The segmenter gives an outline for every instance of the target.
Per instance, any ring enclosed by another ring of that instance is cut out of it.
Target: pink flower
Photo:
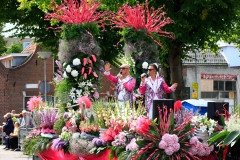
[[[179,110],[179,108],[180,110],[182,106],[182,102],[179,100],[177,100],[174,104],[174,110],[175,112]]]
[[[167,133],[162,136],[162,140],[164,140],[166,142],[171,141],[172,137],[171,138],[170,134]]]
[[[194,147],[193,147],[191,148],[190,148],[189,152],[190,152],[194,155],[196,155],[198,153],[198,149]]]
[[[97,99],[99,98],[99,94],[96,90],[93,95],[94,98]]]
[[[195,136],[190,139],[190,143],[196,143],[198,140],[199,139]]]
[[[136,122],[137,121],[133,120],[130,125],[130,127],[129,131],[134,132],[136,131]]]
[[[44,104],[41,97],[38,97],[35,96],[31,97],[27,103],[28,106],[27,106],[29,110],[33,112],[35,108],[36,109],[39,109],[40,106],[44,106],[42,105]]]
[[[177,135],[175,134],[173,134],[172,137],[171,137],[174,142],[174,143],[178,143],[179,139]]]
[[[162,149],[166,149],[168,145],[167,144],[165,141],[161,140],[159,144],[159,148]]]
[[[138,145],[136,144],[136,140],[137,139],[133,138],[130,143],[126,146],[126,150],[132,150],[130,151],[137,150],[138,149]]]
[[[173,148],[172,147],[168,147],[165,149],[165,153],[168,155],[172,155],[174,152]]]
[[[81,108],[82,104],[86,104],[85,105],[86,108],[90,108],[92,104],[91,100],[87,97],[85,96],[81,96],[83,97],[78,98],[77,102]]]
[[[115,136],[118,134],[117,131],[115,131],[111,126],[109,129],[103,132],[100,136],[101,139],[105,142],[109,142],[113,141]]]
[[[175,152],[177,152],[180,148],[180,144],[179,143],[175,143],[173,146],[174,153]]]
[[[151,124],[151,120],[150,122],[149,118],[142,116],[138,118],[136,124],[136,128],[137,132],[141,134],[148,133],[149,131],[149,125]]]

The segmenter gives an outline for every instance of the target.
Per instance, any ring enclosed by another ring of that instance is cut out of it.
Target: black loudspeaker
[[[207,113],[207,117],[212,119],[219,122],[217,123],[222,126],[223,122],[222,124],[221,116],[217,115],[219,114],[217,113],[222,114],[224,113],[224,109],[223,111],[224,107],[228,112],[229,110],[229,103],[227,102],[208,102]],[[218,112],[218,113],[216,112],[217,110]]]
[[[168,110],[168,113],[170,113],[170,108],[171,108],[173,112],[174,110],[174,100],[172,99],[162,99],[160,100],[153,100],[153,106],[152,119],[156,119],[155,118],[159,119],[159,113],[158,108],[159,106],[162,110],[164,105],[165,106],[166,106]]]

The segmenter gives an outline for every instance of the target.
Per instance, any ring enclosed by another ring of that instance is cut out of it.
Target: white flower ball
[[[70,73],[72,69],[70,65],[69,64],[66,68],[66,70],[69,74]]]
[[[147,69],[148,67],[148,63],[147,62],[143,62],[142,65],[142,66],[143,69]]]
[[[65,71],[63,74],[64,79],[65,78],[69,78],[68,77],[66,73]]]
[[[73,61],[73,65],[75,65],[76,66],[81,64],[81,62],[79,58],[75,58]]]
[[[72,134],[72,139],[77,140],[75,139],[79,139],[81,135],[80,134],[79,132],[76,132]]]
[[[77,77],[79,73],[77,72],[79,71],[73,70],[71,73],[71,74],[73,77]]]

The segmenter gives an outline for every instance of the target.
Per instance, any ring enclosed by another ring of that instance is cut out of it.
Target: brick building
[[[43,81],[44,77],[44,61],[38,57],[37,51],[39,51],[39,47],[35,44],[31,44],[21,53],[15,53],[17,54],[28,55],[22,60],[21,64],[14,66],[13,63],[7,66],[4,65],[4,60],[6,60],[6,57],[0,57],[0,113],[0,117],[3,117],[4,114],[14,109],[19,114],[24,108],[29,97],[35,96],[39,94],[38,84]],[[47,81],[51,81],[53,76],[54,68],[54,61],[51,57],[46,60],[47,76]],[[11,54],[7,57],[9,62],[14,62],[14,59],[16,59],[15,54]],[[47,94],[53,95],[53,89]]]

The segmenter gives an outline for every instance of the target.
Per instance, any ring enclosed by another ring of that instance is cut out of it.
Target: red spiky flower
[[[87,23],[96,22],[100,25],[98,26],[103,26],[103,21],[105,21],[101,18],[105,16],[109,13],[105,12],[97,12],[96,10],[100,7],[100,3],[97,3],[93,2],[90,4],[87,3],[86,0],[81,0],[80,4],[78,1],[79,0],[66,0],[59,6],[55,5],[53,12],[54,13],[48,13],[45,18],[46,20],[57,19],[67,24],[78,24]]]
[[[155,33],[159,36],[161,37],[174,38],[174,34],[171,32],[167,32],[162,30],[162,28],[168,24],[175,22],[170,18],[165,16],[166,12],[162,12],[164,6],[155,10],[152,6],[149,10],[148,4],[148,0],[147,2],[146,0],[145,7],[143,5],[139,5],[131,7],[126,4],[119,8],[117,12],[114,15],[111,21],[111,23],[115,25],[114,27],[123,29],[125,27],[133,27],[136,31],[142,29],[146,29],[147,31],[148,36],[154,40],[158,45],[163,46],[160,42],[155,40],[150,34]]]

